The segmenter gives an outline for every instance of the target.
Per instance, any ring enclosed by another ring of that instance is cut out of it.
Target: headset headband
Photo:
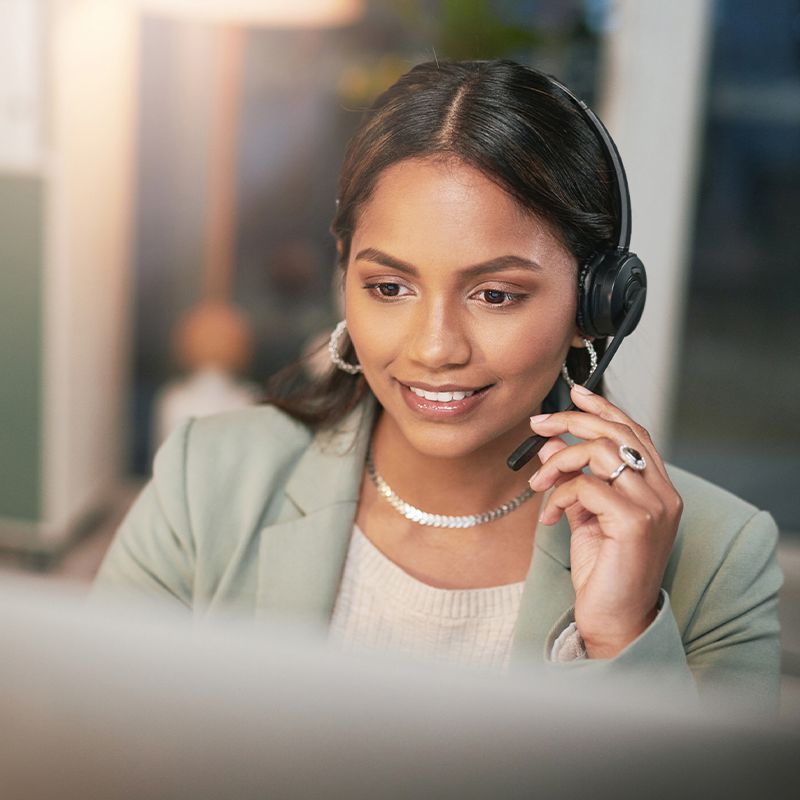
[[[630,197],[626,173],[617,147],[604,124],[591,109],[570,90],[559,81],[548,74],[544,76],[572,101],[594,132],[615,175],[616,197],[618,205],[615,226],[616,249],[625,252],[629,250],[631,235],[631,208]]]

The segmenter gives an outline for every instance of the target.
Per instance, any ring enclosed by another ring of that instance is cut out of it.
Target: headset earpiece
[[[578,328],[588,337],[615,336],[635,297],[641,289],[646,288],[646,276],[644,266],[636,254],[623,250],[616,249],[595,255],[585,263],[579,275],[577,321]],[[641,316],[640,310],[630,329],[634,329]]]

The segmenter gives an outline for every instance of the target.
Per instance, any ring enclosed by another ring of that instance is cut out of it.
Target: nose
[[[447,302],[447,298],[418,303],[413,319],[408,341],[407,354],[410,360],[427,369],[439,371],[468,364],[472,353],[472,348],[469,333],[469,323],[464,311]]]

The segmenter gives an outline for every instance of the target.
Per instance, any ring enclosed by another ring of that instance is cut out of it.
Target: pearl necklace
[[[472,527],[499,519],[517,509],[535,493],[530,487],[516,497],[496,508],[483,513],[458,516],[443,515],[426,512],[404,501],[398,496],[378,473],[374,464],[371,447],[366,458],[367,471],[380,495],[388,501],[390,505],[407,519],[421,525],[444,528],[465,528]]]

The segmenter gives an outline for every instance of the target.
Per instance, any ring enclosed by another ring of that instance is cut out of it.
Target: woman
[[[778,673],[776,530],[770,516],[679,470],[667,469],[646,431],[606,399],[581,387],[605,342],[591,339],[576,321],[579,267],[614,241],[617,189],[604,147],[573,100],[548,78],[520,65],[502,61],[418,65],[378,99],[349,145],[333,225],[343,277],[346,319],[331,339],[332,370],[325,380],[256,409],[186,423],[165,445],[156,459],[154,478],[129,514],[100,572],[97,589],[120,587],[168,596],[204,613],[233,606],[254,614],[281,614],[328,625],[334,638],[348,647],[397,649],[501,669],[515,658],[535,656],[574,668],[668,674],[703,688],[731,683],[755,703],[776,702]],[[531,431],[550,438],[527,473],[507,470],[506,457]],[[546,413],[564,381],[574,382],[570,397],[580,411]]]

